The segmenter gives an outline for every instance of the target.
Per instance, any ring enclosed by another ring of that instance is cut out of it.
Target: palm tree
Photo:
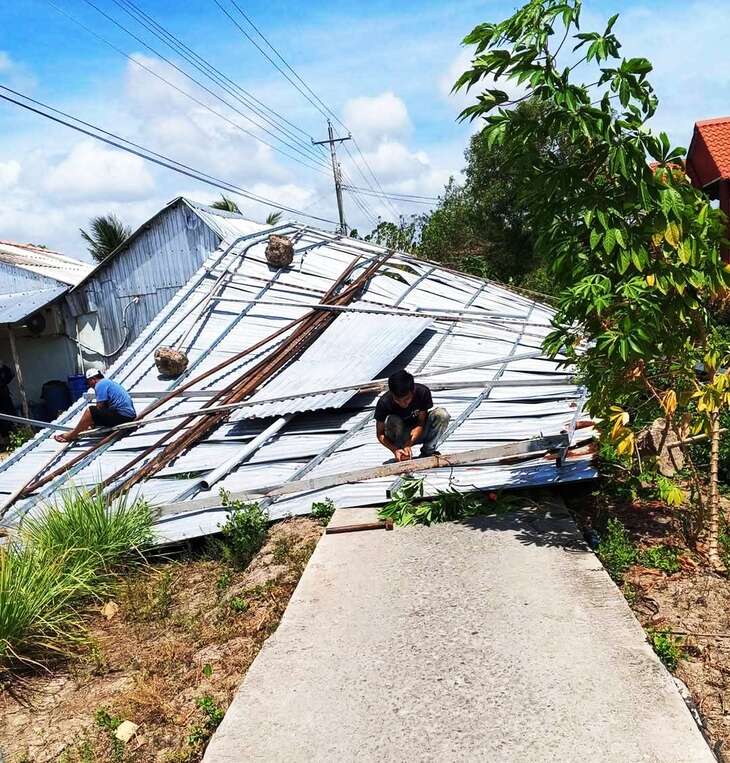
[[[210,206],[213,208],[229,212],[241,214],[241,212],[236,202],[222,194],[221,195],[221,199],[213,202]]]
[[[277,225],[281,219],[282,215],[282,211],[276,211],[268,214],[266,218],[266,224],[272,226]]]
[[[81,237],[87,242],[89,251],[94,258],[100,262],[104,260],[128,238],[132,232],[131,228],[123,224],[121,220],[113,214],[94,217],[90,221],[91,234],[80,228]]]

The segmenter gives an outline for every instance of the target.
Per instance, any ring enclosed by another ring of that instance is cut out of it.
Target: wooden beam
[[[29,418],[29,408],[27,398],[23,381],[22,372],[16,346],[14,334],[11,323],[7,327],[11,351],[15,368],[16,377],[21,397],[21,404],[23,415],[27,418]]]
[[[561,434],[469,450],[457,454],[439,455],[402,462],[385,464],[377,467],[368,467],[330,475],[284,483],[256,490],[230,493],[230,500],[253,501],[318,490],[326,488],[366,481],[382,477],[412,474],[433,469],[470,464],[499,461],[519,456],[528,455],[538,456],[563,447],[568,443],[568,435]],[[156,507],[155,512],[160,517],[221,508],[220,497],[211,497]]]

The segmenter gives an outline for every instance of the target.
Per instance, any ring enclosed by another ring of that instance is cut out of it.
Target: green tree
[[[466,163],[463,186],[450,180],[439,205],[424,224],[418,253],[426,258],[486,277],[542,290],[551,290],[542,261],[536,255],[530,223],[520,202],[521,188],[529,179],[515,168],[511,160],[512,148],[507,140],[502,144],[489,142],[484,131],[473,136],[465,153]],[[516,106],[519,118],[533,120],[544,118],[545,105],[533,99]],[[532,139],[531,150],[541,152],[547,147]],[[550,137],[550,145],[556,142]]]
[[[100,262],[104,260],[126,240],[132,233],[131,228],[122,223],[120,219],[113,214],[95,217],[90,220],[90,233],[80,228],[80,234],[88,245],[88,250],[95,259]]]
[[[223,194],[221,194],[221,198],[211,203],[210,206],[215,209],[240,214],[241,212],[236,202]]]
[[[276,212],[271,212],[267,215],[266,220],[266,224],[272,226],[277,225],[280,221],[282,217],[282,211],[274,211]]]
[[[717,471],[720,411],[730,403],[730,375],[716,370],[729,365],[728,344],[721,338],[709,303],[730,286],[730,276],[718,255],[727,220],[700,190],[693,188],[680,165],[685,149],[672,148],[666,134],[653,135],[646,125],[658,103],[647,77],[653,67],[645,58],[623,58],[613,28],[618,16],[612,16],[603,32],[580,31],[581,0],[531,0],[503,22],[479,24],[464,40],[476,48],[471,66],[459,79],[454,88],[470,88],[486,80],[490,84],[461,115],[463,119],[484,118],[487,145],[509,146],[512,167],[530,181],[521,186],[520,198],[534,236],[536,256],[546,262],[561,291],[554,327],[544,346],[551,353],[566,352],[590,391],[590,410],[604,421],[604,432],[627,459],[633,456],[640,412],[663,417],[667,428],[683,439],[688,429],[707,431],[712,441],[709,487],[690,463],[694,513],[694,536],[705,530],[709,560],[719,567],[718,543],[719,517]],[[523,118],[500,83],[526,87],[525,100],[534,99],[547,109],[542,119]],[[566,141],[570,151],[535,151],[535,145],[549,145],[552,135]],[[703,362],[706,375],[700,380],[695,369]],[[653,170],[646,159],[659,163]]]
[[[382,221],[368,234],[364,237],[365,241],[372,242],[381,246],[403,252],[416,253],[418,249],[418,242],[424,218],[417,215],[413,215],[406,219],[402,215],[397,223]]]

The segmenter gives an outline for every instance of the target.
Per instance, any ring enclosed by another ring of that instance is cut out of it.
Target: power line
[[[320,98],[279,52],[265,36],[253,21],[239,5],[235,0],[230,0],[232,4],[284,65],[331,117],[335,119],[344,129],[348,129],[342,122],[335,112]]]
[[[309,153],[313,153],[317,160],[321,159],[319,153],[313,152],[310,144],[311,135],[262,101],[200,55],[130,0],[112,0],[117,6],[161,41],[222,89],[250,109],[268,124],[296,142]],[[300,135],[306,136],[306,142]],[[269,116],[266,112],[273,115],[273,119]]]
[[[377,191],[353,155],[348,146],[344,146],[356,169],[366,184],[373,193],[377,195]],[[397,220],[400,214],[399,211],[389,199],[383,199],[385,205],[390,208],[391,212],[394,216]],[[360,152],[358,147],[357,149],[360,154],[362,160],[365,161],[362,152]],[[353,138],[353,143],[357,146],[357,141]]]
[[[38,115],[102,142],[137,156],[145,160],[174,171],[203,183],[265,205],[287,212],[331,224],[336,224],[334,221],[307,213],[284,205],[249,191],[228,181],[222,180],[190,167],[163,155],[142,147],[127,139],[86,122],[0,84],[0,89],[12,93],[47,110],[45,112],[0,92],[0,98]],[[63,115],[66,119],[47,113],[49,111]],[[81,124],[91,127],[88,129],[78,126]],[[73,120],[79,124],[74,124],[67,120]]]
[[[274,145],[252,132],[178,86],[119,48],[113,43],[65,11],[54,4],[51,0],[46,0],[50,5],[90,34],[103,42],[118,53],[162,82],[211,113],[227,122],[237,129],[277,152],[311,169],[325,174],[324,170],[312,165]],[[245,119],[274,137],[302,156],[305,160],[312,161],[311,157],[304,155],[301,150],[267,130],[209,88],[197,80],[160,53],[97,6],[90,0],[82,0],[163,61]],[[323,167],[327,165],[322,163]]]
[[[439,197],[431,197],[406,194],[402,194],[395,192],[388,192],[380,193],[360,187],[349,185],[345,186],[350,191],[355,190],[365,195],[379,197],[386,197],[398,201],[418,203],[430,203],[440,201]]]

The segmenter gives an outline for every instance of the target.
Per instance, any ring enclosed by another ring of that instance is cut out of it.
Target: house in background
[[[246,219],[242,215],[219,210],[178,197],[138,228],[135,232],[65,296],[65,304],[79,344],[83,369],[93,366],[108,367],[131,344],[224,240],[232,241],[241,236],[254,233],[267,227]]]
[[[730,116],[699,121],[695,125],[686,161],[686,171],[694,185],[704,190],[711,199],[718,200],[720,207],[730,219]],[[730,261],[730,250],[723,248],[722,254],[724,261]]]
[[[92,265],[37,246],[0,240],[0,345],[0,359],[15,372],[15,378],[10,387],[11,395],[25,415],[44,416],[41,410],[43,387],[48,381],[59,380],[64,384],[67,376],[77,372],[80,360],[72,329],[67,324],[66,311],[61,297],[91,272]]]

